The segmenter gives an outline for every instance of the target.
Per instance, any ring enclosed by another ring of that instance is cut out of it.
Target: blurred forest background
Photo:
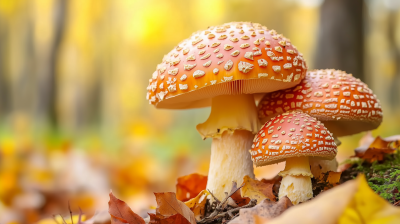
[[[367,83],[381,101],[384,112],[384,122],[373,134],[386,136],[400,134],[400,0],[284,0],[280,1],[234,0],[116,0],[0,0],[0,222],[31,223],[56,214],[68,214],[68,200],[74,213],[80,208],[89,215],[107,209],[109,188],[135,210],[148,209],[154,204],[153,191],[175,191],[176,177],[196,172],[207,175],[211,140],[202,141],[194,126],[206,120],[210,109],[184,110],[157,110],[146,101],[146,89],[149,78],[164,55],[193,32],[210,26],[232,21],[250,21],[260,23],[283,34],[290,39],[304,55],[310,69],[319,68],[333,68],[345,70]],[[351,155],[362,134],[342,139],[343,144],[339,149],[339,161]],[[276,175],[275,169],[269,167],[255,170],[258,178]]]

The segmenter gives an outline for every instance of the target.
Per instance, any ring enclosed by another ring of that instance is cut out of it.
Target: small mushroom
[[[325,127],[321,122],[307,114],[299,112],[291,112],[278,115],[263,125],[255,138],[250,152],[253,162],[257,166],[263,166],[284,161],[286,161],[285,169],[278,174],[283,177],[279,191],[279,198],[286,196],[295,204],[306,201],[313,197],[311,178],[313,176],[310,169],[309,158],[316,158],[328,160],[332,159],[336,156],[337,148],[331,133]]]
[[[356,134],[365,131],[376,129],[382,121],[382,110],[379,101],[366,84],[343,71],[331,69],[318,70],[308,71],[305,79],[298,86],[288,89],[266,94],[260,102],[258,107],[259,111],[259,117],[262,123],[279,114],[290,111],[301,111],[319,119],[332,132],[337,145],[340,145],[340,141],[336,138],[338,137]],[[338,163],[335,159],[331,161],[321,161],[317,159],[310,159],[313,175],[317,177],[324,172],[337,170]]]

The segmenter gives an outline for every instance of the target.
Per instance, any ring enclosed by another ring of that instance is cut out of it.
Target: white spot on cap
[[[265,59],[261,59],[257,60],[257,61],[260,67],[267,67],[268,63]]]
[[[201,70],[197,70],[193,73],[193,77],[196,78],[197,78],[201,77],[205,75],[205,72]]]
[[[218,68],[214,68],[213,71],[214,74],[218,74],[219,73],[219,69]]]

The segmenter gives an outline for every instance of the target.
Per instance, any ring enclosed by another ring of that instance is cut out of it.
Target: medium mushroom
[[[307,114],[293,111],[288,113],[284,113],[272,118],[269,122],[265,123],[255,137],[250,152],[253,161],[256,166],[263,166],[280,162],[286,160],[285,169],[278,174],[283,177],[279,191],[279,198],[286,196],[295,204],[306,201],[313,197],[311,178],[313,176],[310,170],[309,158],[332,159],[336,156],[337,151],[335,143],[331,133],[325,128],[324,124]]]
[[[290,111],[301,111],[319,119],[332,132],[338,146],[338,137],[356,134],[365,131],[376,129],[382,121],[382,112],[379,100],[375,96],[365,83],[342,71],[329,69],[319,70],[308,71],[305,79],[298,85],[290,89],[277,91],[277,92],[266,94],[259,104],[259,117],[262,123],[279,114]],[[312,159],[310,161],[313,173],[317,178],[321,172],[333,171],[337,171],[337,163],[336,159],[330,161],[324,160]]]
[[[225,197],[224,192],[229,192],[233,181],[241,182],[246,175],[254,178],[252,162],[247,150],[251,146],[253,138],[260,126],[253,94],[270,92],[295,86],[305,77],[307,66],[302,56],[290,41],[274,30],[269,30],[264,26],[254,23],[228,23],[220,26],[211,27],[206,30],[194,33],[190,38],[185,40],[165,56],[162,63],[157,66],[147,89],[147,100],[158,108],[181,109],[197,108],[211,106],[211,113],[206,122],[197,125],[197,129],[203,139],[208,138],[213,138],[211,149],[211,157],[207,188],[213,192],[216,197],[221,199]]]

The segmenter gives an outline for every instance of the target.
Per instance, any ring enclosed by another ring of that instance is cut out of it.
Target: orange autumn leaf
[[[192,174],[180,177],[177,180],[176,189],[176,193],[177,199],[184,202],[189,200],[197,196],[201,191],[206,189],[207,181],[207,176],[205,176],[198,174],[194,173]]]
[[[184,202],[193,212],[196,220],[199,221],[204,217],[205,209],[206,201],[207,203],[207,197],[211,194],[206,190],[204,190],[198,194],[195,198],[191,199],[188,201]]]
[[[157,204],[156,213],[157,217],[165,219],[171,216],[178,214],[182,215],[185,218],[192,224],[196,224],[195,218],[193,213],[188,206],[187,206],[182,202],[176,199],[176,194],[172,192],[163,192],[161,193],[154,193],[156,197]]]
[[[381,161],[383,160],[385,155],[388,154],[393,154],[396,150],[396,149],[400,147],[400,136],[393,136],[386,138],[382,138],[378,135],[368,146],[365,144],[361,146],[355,150],[356,157],[363,159],[366,161],[371,163],[375,161]],[[369,141],[365,141],[366,143],[370,142],[370,140]],[[367,138],[371,139],[371,136]]]
[[[109,207],[109,213],[111,217],[111,223],[114,224],[120,224],[124,223],[133,224],[145,224],[145,223],[144,219],[139,216],[140,215],[135,214],[125,202],[115,197],[112,192],[108,195],[110,196]]]
[[[366,161],[370,163],[374,162],[375,161],[381,161],[383,160],[385,155],[387,154],[391,154],[395,152],[395,149],[389,147],[391,142],[386,141],[380,137],[379,136],[375,138],[375,139],[369,146],[367,150],[363,151],[361,150],[357,150],[355,151],[356,155],[355,156],[365,160]]]
[[[240,207],[246,205],[250,202],[251,199],[247,197],[242,197],[240,191],[238,190],[237,183],[233,181],[232,188],[230,193],[231,197],[236,204],[236,205]],[[236,193],[233,193],[234,192]]]
[[[327,182],[335,186],[339,184],[340,179],[341,175],[342,172],[338,172],[330,171],[329,172],[327,179]]]
[[[166,217],[154,214],[149,213],[150,219],[150,220],[149,224],[190,224],[190,222],[184,217],[180,214],[176,214],[171,216]]]
[[[244,186],[241,189],[241,196],[244,197],[248,197],[251,199],[255,199],[257,200],[257,204],[261,203],[264,199],[268,198],[271,201],[276,201],[276,197],[273,193],[273,188],[274,184],[270,183],[265,183],[261,181],[255,180],[246,175],[244,178],[243,182]]]

